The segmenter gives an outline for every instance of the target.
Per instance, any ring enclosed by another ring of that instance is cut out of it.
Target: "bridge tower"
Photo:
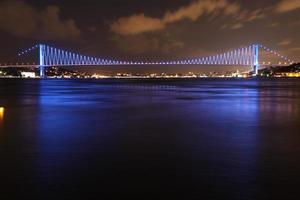
[[[259,46],[260,45],[256,44],[254,45],[253,46],[253,57],[254,55],[253,59],[254,63],[253,61],[253,67],[252,65],[253,69],[253,72],[256,77],[258,75],[259,63]]]
[[[45,56],[45,45],[41,44],[39,44],[39,72],[40,78],[44,78],[45,76],[45,62],[44,64]]]

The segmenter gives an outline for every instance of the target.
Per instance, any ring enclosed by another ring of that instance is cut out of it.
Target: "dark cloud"
[[[78,39],[81,33],[80,29],[76,26],[75,21],[71,19],[61,19],[59,15],[60,13],[60,8],[57,6],[46,6],[44,9],[40,10],[22,1],[8,0],[0,2],[0,30],[2,30],[12,34],[20,38],[40,39],[51,40],[63,40]]]
[[[115,35],[113,36],[112,40],[117,46],[121,51],[128,53],[137,55],[138,54],[143,54],[148,53],[152,54],[156,53],[163,54],[170,54],[176,52],[184,47],[185,44],[181,41],[173,38],[168,34],[152,35],[154,34],[140,34],[138,35],[131,35],[127,36]]]
[[[48,0],[0,0],[0,41],[3,46],[12,46],[9,50],[2,50],[0,54],[0,60],[4,60],[9,56],[15,54],[16,49],[26,47],[41,40],[48,40],[44,42],[59,47],[69,49],[89,55],[107,58],[163,60],[164,59],[173,59],[199,57],[225,51],[229,49],[257,42],[283,53],[293,59],[298,60],[300,41],[298,36],[300,32],[299,9],[300,0],[253,0],[249,1],[235,0],[153,0],[149,1],[133,0],[78,0],[74,1]]]
[[[124,36],[116,35],[113,36],[112,40],[117,46],[121,51],[132,54],[142,54],[146,52],[153,52],[158,50],[160,46],[159,41],[156,37],[149,36],[147,35],[141,35],[143,34],[136,36],[128,36],[125,38]]]

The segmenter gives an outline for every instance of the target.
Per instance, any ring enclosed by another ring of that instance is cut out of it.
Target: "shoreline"
[[[42,78],[38,77],[34,78],[27,77],[29,78],[21,77],[0,77],[0,79],[11,79],[38,80],[49,80],[53,79],[58,80],[72,80],[70,79],[77,80],[75,79],[82,80],[108,80],[108,79],[112,80],[125,79],[138,79],[153,80],[157,79],[158,80],[167,79],[165,80],[178,79],[300,79],[300,77],[115,77],[95,78],[91,78],[93,77],[88,78],[84,78],[72,77],[68,78],[64,77],[50,77]]]

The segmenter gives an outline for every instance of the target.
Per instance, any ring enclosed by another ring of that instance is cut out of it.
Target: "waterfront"
[[[0,199],[26,198],[51,199],[118,199],[127,197],[137,199],[296,199],[299,195],[298,186],[300,182],[300,89],[300,80],[296,79],[164,79],[80,80],[0,79],[0,155],[1,161],[0,170],[1,180]]]

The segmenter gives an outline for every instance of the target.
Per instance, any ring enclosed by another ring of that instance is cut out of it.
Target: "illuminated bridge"
[[[92,57],[57,48],[42,44],[38,44],[26,50],[21,51],[18,55],[19,57],[23,58],[31,52],[38,50],[38,64],[18,64],[20,63],[12,64],[0,64],[0,67],[39,67],[40,77],[45,77],[45,67],[70,66],[106,66],[139,65],[192,65],[215,66],[245,66],[252,67],[254,76],[258,74],[258,70],[261,65],[266,66],[271,65],[271,62],[264,62],[260,60],[262,51],[270,54],[276,57],[281,61],[277,64],[284,65],[294,64],[294,61],[285,56],[281,55],[277,52],[259,44],[255,44],[232,50],[214,55],[189,59],[165,61],[133,61],[115,60]]]

